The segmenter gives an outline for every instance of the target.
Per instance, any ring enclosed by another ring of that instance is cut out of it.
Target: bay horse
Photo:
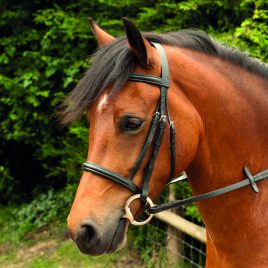
[[[141,33],[134,23],[124,17],[126,36],[116,38],[105,32],[91,19],[91,25],[99,47],[92,59],[90,68],[63,104],[63,123],[67,124],[76,119],[85,111],[90,125],[89,132],[90,144],[88,152],[87,161],[83,166],[84,171],[68,218],[68,228],[72,238],[83,253],[93,255],[113,252],[123,247],[126,241],[126,233],[130,222],[134,222],[144,210],[150,211],[154,209],[152,202],[160,195],[167,183],[185,170],[188,176],[193,195],[200,195],[226,186],[248,181],[242,188],[196,203],[207,232],[207,267],[268,267],[268,180],[257,181],[257,174],[268,168],[268,66],[238,50],[223,46],[202,32],[187,30],[163,34],[153,33]],[[125,204],[134,193],[138,193],[131,201],[131,218],[124,210]]]

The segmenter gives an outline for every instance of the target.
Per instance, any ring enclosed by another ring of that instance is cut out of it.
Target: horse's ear
[[[131,48],[141,66],[146,67],[152,64],[154,49],[146,39],[142,37],[142,36],[137,26],[131,21],[127,18],[122,18],[125,28],[126,34],[130,48]]]
[[[91,18],[88,18],[90,25],[95,36],[97,40],[99,47],[101,47],[114,41],[115,39],[116,38],[107,33],[99,27],[95,21]]]

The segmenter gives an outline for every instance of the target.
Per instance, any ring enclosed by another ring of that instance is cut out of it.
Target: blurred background
[[[268,2],[264,0],[190,0],[186,1],[166,0],[112,0],[79,0],[75,1],[61,0],[38,0],[28,1],[0,0],[0,192],[0,267],[72,267],[77,266],[84,267],[165,267],[169,264],[167,248],[168,239],[173,235],[168,233],[168,226],[156,219],[148,226],[129,230],[129,247],[121,253],[92,259],[81,254],[67,238],[65,233],[67,217],[81,173],[80,168],[85,159],[88,146],[88,126],[84,118],[67,127],[60,126],[56,113],[56,108],[63,100],[68,92],[74,87],[88,67],[90,55],[98,48],[88,24],[87,18],[92,16],[101,27],[116,37],[124,34],[121,17],[127,17],[133,20],[142,31],[168,32],[188,28],[201,29],[224,44],[241,49],[268,63]],[[177,253],[179,262],[173,263],[173,267],[203,267],[205,258],[205,245],[179,232],[174,234],[180,245]],[[175,198],[185,198],[191,194],[186,181],[172,189],[173,195],[167,189],[159,201]],[[202,226],[196,207],[192,205],[178,211],[181,216]]]

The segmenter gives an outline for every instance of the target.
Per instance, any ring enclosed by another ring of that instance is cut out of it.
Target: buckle
[[[166,118],[167,119],[166,115],[161,115],[160,119],[159,120],[159,127],[160,129],[164,129],[166,126],[166,120],[167,122]]]
[[[256,184],[255,179],[249,170],[247,166],[245,166],[244,169],[244,171],[246,175],[249,180],[253,190],[257,193],[259,192],[259,189],[257,185]]]

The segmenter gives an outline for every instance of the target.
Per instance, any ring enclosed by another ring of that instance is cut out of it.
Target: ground
[[[0,246],[0,267],[5,268],[71,268],[75,267],[80,268],[103,268],[107,267],[112,268],[122,267],[127,268],[133,268],[137,267],[141,268],[145,267],[139,257],[128,248],[116,253],[97,257],[90,257],[82,254],[77,248],[74,243],[63,234],[58,234],[52,233],[47,230],[43,230],[36,233],[30,234],[25,238],[25,241],[16,246],[5,243]]]

